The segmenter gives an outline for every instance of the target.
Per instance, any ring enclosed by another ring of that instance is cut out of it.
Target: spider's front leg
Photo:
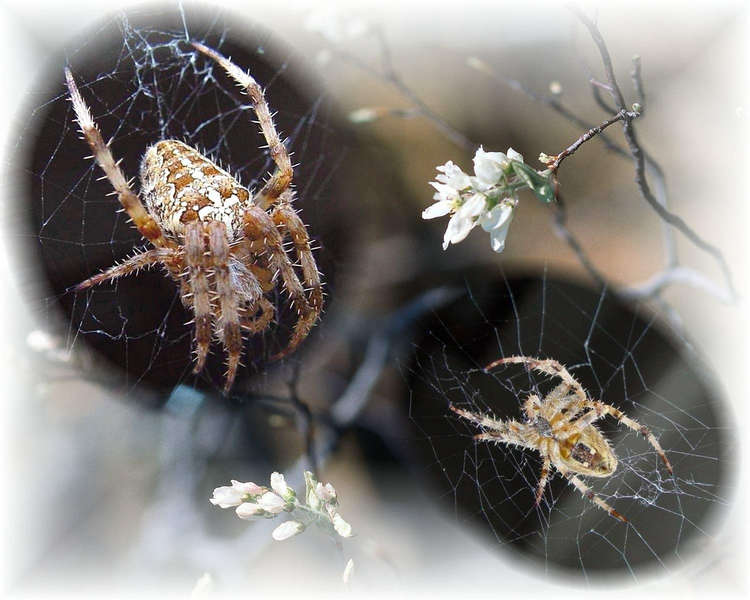
[[[275,224],[269,215],[257,205],[249,205],[246,210],[243,219],[244,225],[243,230],[246,237],[250,240],[262,241],[269,255],[269,262],[271,266],[280,276],[284,287],[289,295],[290,303],[298,314],[298,319],[288,346],[272,358],[279,359],[295,350],[299,344],[309,333],[317,318],[318,312],[310,306],[305,296],[303,288],[290,260],[283,247],[283,239]]]
[[[118,163],[114,158],[108,146],[104,141],[96,124],[74,81],[71,71],[66,68],[65,73],[66,80],[75,114],[83,135],[92,151],[93,156],[114,189],[121,204],[141,235],[156,247],[175,247],[175,244],[166,238],[158,224],[147,212],[138,196],[133,192]]]
[[[653,434],[646,426],[642,425],[613,406],[599,401],[591,401],[590,404],[592,410],[570,424],[574,427],[571,431],[581,431],[590,424],[606,415],[611,415],[628,428],[641,434],[652,446],[657,452],[664,463],[669,473],[673,474],[673,469],[660,444]]]
[[[484,367],[484,370],[487,371],[501,364],[526,364],[528,369],[532,369],[545,374],[559,377],[564,382],[574,389],[578,395],[585,399],[586,394],[581,385],[567,370],[566,368],[557,361],[552,359],[541,359],[523,356],[512,356],[496,360]]]
[[[275,127],[271,113],[262,88],[254,78],[218,52],[198,42],[192,42],[193,47],[219,64],[237,83],[249,97],[271,155],[277,167],[275,172],[256,195],[253,201],[264,209],[268,208],[290,185],[293,173],[290,157]]]

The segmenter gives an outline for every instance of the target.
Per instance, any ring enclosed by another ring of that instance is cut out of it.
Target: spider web
[[[62,82],[62,67],[67,61],[98,125],[127,176],[137,178],[140,159],[147,146],[161,139],[178,139],[194,146],[253,190],[275,167],[246,98],[212,62],[198,57],[188,42],[195,39],[220,50],[262,82],[278,128],[293,155],[299,207],[317,245],[327,244],[326,260],[334,260],[339,234],[317,201],[325,194],[327,211],[337,208],[329,198],[331,177],[345,153],[332,142],[334,134],[327,105],[302,74],[304,62],[258,26],[240,25],[235,18],[215,11],[205,13],[179,6],[163,10],[141,10],[121,14],[69,46],[67,59],[59,56],[50,69],[49,80],[56,84],[47,101],[33,113],[30,149],[32,165],[27,180],[35,211],[31,217],[39,245],[33,248],[42,267],[41,279],[52,292],[43,302],[46,323],[60,310],[70,316],[64,334],[68,348],[80,348],[83,340],[119,370],[125,369],[128,390],[142,381],[166,389],[183,380],[197,381],[191,374],[191,328],[184,324],[193,318],[181,305],[176,286],[158,268],[74,295],[70,287],[144,247],[144,241],[123,214],[98,166],[85,158],[91,151],[80,138]],[[252,340],[246,356],[264,357],[250,361],[250,371],[260,369],[268,355],[285,347],[294,317],[278,293],[279,325]],[[197,382],[220,384],[223,358],[214,345],[207,372]],[[322,266],[330,286],[333,270],[325,262]]]
[[[426,475],[461,522],[474,524],[496,545],[542,562],[546,571],[565,571],[588,580],[612,573],[637,580],[658,570],[672,573],[694,560],[699,549],[706,562],[705,548],[713,536],[719,515],[731,496],[726,474],[734,469],[735,439],[714,380],[687,340],[662,329],[655,316],[624,305],[605,290],[599,293],[545,275],[510,279],[502,275],[489,282],[469,276],[465,299],[434,317],[410,370],[411,400],[410,415],[421,442]],[[530,393],[545,395],[560,381],[528,372],[521,366],[498,367],[486,374],[482,367],[499,357],[513,355],[553,358],[562,363],[592,397],[613,405],[652,430],[672,463],[675,475],[669,475],[655,450],[640,436],[609,418],[596,422],[612,445],[619,462],[615,475],[604,479],[582,477],[597,495],[630,520],[627,524],[619,522],[585,498],[559,475],[552,475],[539,507],[533,503],[542,462],[537,451],[473,441],[478,428],[448,411],[448,401],[469,411],[522,420],[520,405]]]

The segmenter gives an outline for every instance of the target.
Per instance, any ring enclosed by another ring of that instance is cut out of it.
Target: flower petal
[[[524,161],[523,156],[512,148],[508,148],[507,155],[508,159],[519,162],[523,163]]]
[[[470,218],[461,218],[455,213],[450,220],[444,236],[443,249],[447,249],[448,245],[452,243],[456,244],[465,239],[476,223]]]
[[[451,160],[435,168],[442,173],[436,176],[436,180],[458,191],[459,191],[470,186],[470,178],[456,165]]]
[[[271,487],[277,494],[283,498],[285,498],[289,491],[289,488],[285,481],[284,475],[274,471],[271,475],[270,480]]]
[[[473,160],[475,174],[480,184],[484,184],[484,186],[493,185],[499,181],[502,173],[502,165],[507,162],[508,158],[504,153],[498,152],[485,152],[481,146],[476,152]]]
[[[217,505],[221,508],[224,509],[236,506],[242,503],[244,495],[243,493],[232,486],[222,486],[214,489],[213,496],[210,500],[212,504]]]
[[[423,210],[422,215],[422,219],[431,219],[443,216],[451,212],[453,204],[447,200],[441,200]]]
[[[459,218],[473,218],[478,216],[484,212],[486,207],[486,197],[481,194],[474,194],[455,212]]]
[[[492,250],[498,253],[502,252],[505,246],[505,242],[506,238],[512,218],[513,214],[511,211],[510,217],[504,222],[502,226],[492,230],[490,233],[490,239]]]
[[[266,492],[257,500],[257,504],[264,510],[272,514],[277,514],[283,511],[286,504],[285,500],[273,492]]]
[[[512,218],[514,207],[508,203],[502,202],[483,215],[480,219],[480,225],[484,230],[489,232],[504,225],[506,221]]]

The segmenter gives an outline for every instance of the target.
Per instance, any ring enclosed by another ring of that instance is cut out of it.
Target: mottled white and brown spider
[[[133,190],[103,139],[76,85],[69,69],[65,70],[67,84],[78,123],[95,159],[112,185],[122,206],[140,233],[153,247],[80,283],[75,290],[80,290],[157,265],[163,265],[171,277],[180,284],[182,303],[195,314],[194,344],[196,359],[194,373],[200,372],[204,367],[213,334],[221,341],[227,355],[225,391],[230,389],[235,378],[243,347],[242,329],[254,334],[264,331],[274,319],[275,307],[265,296],[280,282],[298,316],[288,346],[273,358],[279,358],[292,352],[306,337],[320,316],[323,300],[321,283],[305,226],[291,205],[295,195],[291,187],[293,171],[289,155],[275,128],[262,88],[252,77],[216,51],[198,43],[193,43],[194,48],[217,62],[248,95],[276,167],[275,172],[254,195],[228,173],[195,149],[177,140],[162,140],[147,148],[140,167],[142,201]],[[284,246],[286,235],[290,238],[298,260],[305,289]]]
[[[642,434],[655,449],[671,474],[672,468],[658,441],[648,429],[612,406],[589,398],[579,382],[557,361],[523,356],[513,356],[494,361],[485,367],[485,372],[501,364],[524,364],[530,369],[560,378],[562,382],[541,399],[536,394],[529,395],[523,403],[525,422],[513,420],[500,420],[486,414],[476,413],[450,405],[450,409],[458,415],[482,428],[484,432],[474,436],[477,440],[510,444],[538,451],[543,459],[541,473],[536,492],[536,505],[540,503],[552,466],[581,492],[587,498],[614,517],[627,522],[625,518],[592,491],[576,474],[595,477],[609,477],[615,472],[618,463],[616,455],[594,423],[609,414],[627,427]]]

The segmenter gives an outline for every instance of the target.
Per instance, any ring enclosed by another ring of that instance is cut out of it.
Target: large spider
[[[140,169],[142,201],[133,190],[103,139],[68,69],[64,72],[78,123],[95,159],[112,185],[121,204],[140,233],[154,248],[136,255],[76,285],[77,291],[160,264],[180,286],[182,303],[195,314],[194,344],[196,359],[194,373],[200,372],[204,367],[213,333],[222,343],[227,355],[225,391],[230,389],[235,378],[243,347],[242,328],[254,335],[266,329],[274,318],[275,308],[264,295],[273,290],[279,278],[298,316],[288,346],[273,358],[279,358],[292,352],[308,334],[319,317],[324,302],[321,283],[305,226],[293,208],[294,191],[290,188],[293,173],[289,155],[275,128],[262,88],[252,77],[216,51],[198,43],[192,43],[195,48],[218,63],[247,93],[276,166],[275,172],[257,192],[252,194],[227,172],[193,148],[177,140],[162,140],[146,149]],[[304,287],[283,244],[288,234],[299,262]]]
[[[627,522],[625,518],[592,491],[576,474],[595,477],[610,477],[617,469],[617,458],[606,440],[594,423],[608,414],[629,428],[642,434],[655,449],[671,474],[672,467],[657,440],[649,430],[611,405],[590,399],[578,381],[557,361],[550,359],[546,360],[523,356],[513,356],[494,361],[485,367],[485,372],[501,364],[518,363],[545,374],[558,377],[563,381],[542,399],[533,394],[528,396],[522,405],[526,421],[500,420],[488,415],[469,411],[450,405],[451,410],[465,419],[481,427],[485,432],[475,435],[476,440],[511,444],[539,451],[543,462],[536,493],[536,505],[540,503],[552,466],[581,492],[587,498],[614,517]]]

